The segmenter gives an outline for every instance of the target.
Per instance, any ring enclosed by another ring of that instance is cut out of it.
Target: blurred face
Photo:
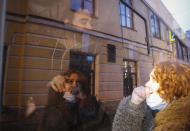
[[[77,87],[78,85],[79,87],[79,80],[78,82],[79,77],[78,74],[74,73],[72,73],[69,78],[66,79],[66,81],[65,85],[66,91],[70,92],[72,89]]]
[[[152,76],[154,76],[154,70],[152,70],[152,72],[150,74],[150,79],[145,85],[148,89],[149,90],[149,94],[156,93],[157,93],[157,91],[159,88],[159,83],[158,83],[154,80]]]
[[[66,82],[65,85],[65,91],[67,92],[71,92],[72,88],[70,84]]]
[[[73,73],[73,75],[72,73],[70,77],[69,80],[70,78],[70,83],[73,89],[74,88],[76,87],[79,86],[79,80],[78,82],[79,78],[78,74]]]

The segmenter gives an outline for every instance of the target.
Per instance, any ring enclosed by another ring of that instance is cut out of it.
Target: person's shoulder
[[[89,95],[88,99],[92,99],[91,100],[96,102],[97,101],[96,96],[93,95]]]
[[[97,105],[101,103],[101,102],[96,99],[96,96],[90,95],[85,99],[92,104]]]

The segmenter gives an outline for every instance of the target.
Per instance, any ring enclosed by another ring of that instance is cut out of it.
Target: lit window
[[[120,18],[120,22],[122,26],[130,28],[134,27],[133,26],[132,21],[133,23],[132,10],[130,9],[122,3],[120,1],[119,6]],[[132,5],[131,0],[123,0],[130,5],[131,7]]]

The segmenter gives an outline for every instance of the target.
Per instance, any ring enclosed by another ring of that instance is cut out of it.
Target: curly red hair
[[[190,95],[190,64],[180,61],[164,61],[166,62],[161,62],[155,65],[154,72],[153,79],[159,83],[160,87],[157,91],[164,100],[170,102],[181,97],[184,97]]]

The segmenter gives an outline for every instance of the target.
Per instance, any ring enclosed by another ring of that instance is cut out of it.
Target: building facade
[[[187,38],[190,38],[190,30],[187,30],[186,33],[185,33]]]
[[[134,87],[145,84],[149,77],[150,72],[156,63],[163,60],[181,59],[190,62],[190,51],[188,45],[184,43],[174,33],[175,38],[168,34],[171,29],[158,13],[144,0],[113,0],[108,2],[108,0],[53,0],[13,0],[8,0],[7,3],[5,48],[4,67],[3,106],[20,108],[25,107],[29,98],[32,97],[38,107],[46,106],[47,100],[47,95],[48,89],[46,85],[54,76],[68,69],[76,69],[86,74],[90,82],[91,93],[97,97],[104,105],[108,109],[114,111],[120,99],[124,96],[130,95]]]

